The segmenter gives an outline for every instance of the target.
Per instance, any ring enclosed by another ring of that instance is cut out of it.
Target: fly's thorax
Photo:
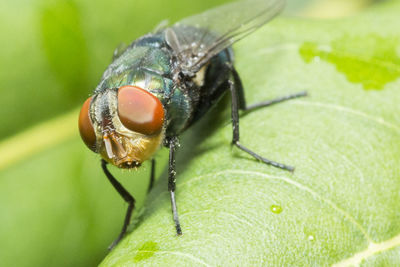
[[[110,64],[105,71],[99,84],[96,89],[97,92],[110,88],[119,87],[122,85],[135,84],[148,90],[162,89],[163,79],[165,77],[171,76],[171,55],[169,51],[156,46],[151,42],[155,41],[149,36],[146,38],[140,38],[140,45],[135,43],[133,44],[123,53]],[[162,40],[159,40],[159,46],[161,46]],[[145,41],[150,38],[153,41]]]
[[[172,51],[168,49],[162,34],[156,34],[143,37],[136,41],[131,45],[118,57],[109,65],[95,91],[95,95],[100,95],[110,90],[109,88],[118,88],[122,85],[130,85],[140,87],[150,92],[158,98],[165,108],[165,134],[170,136],[179,134],[187,127],[193,114],[194,103],[198,97],[195,92],[191,92],[185,91],[179,83],[178,79],[174,79],[178,68],[175,60]],[[203,70],[200,75],[196,77],[195,83],[203,84],[204,76]],[[96,106],[100,107],[106,105],[100,102]],[[97,116],[101,117],[100,112],[97,112]]]
[[[121,120],[118,108],[118,87],[101,91],[92,97],[89,113],[96,137],[96,148],[95,152],[99,153],[106,161],[121,168],[131,168],[140,166],[141,163],[153,157],[163,143],[165,132],[165,127],[163,124],[160,131],[148,134],[137,132],[127,128]]]

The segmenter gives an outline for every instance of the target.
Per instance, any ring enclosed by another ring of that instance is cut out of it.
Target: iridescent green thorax
[[[163,34],[147,35],[137,40],[133,43],[117,58],[108,67],[104,73],[101,81],[95,91],[95,94],[111,88],[118,88],[125,85],[133,85],[144,89],[152,93],[160,100],[164,107],[166,115],[166,136],[174,136],[181,133],[204,114],[219,98],[225,90],[220,89],[221,85],[228,79],[229,71],[226,63],[230,63],[232,61],[230,48],[225,50],[216,56],[194,77],[181,77],[179,74],[180,69],[177,65],[173,53],[166,43]]]
[[[170,51],[164,45],[161,36],[156,36],[143,37],[135,42],[122,54],[111,63],[104,73],[102,79],[95,92],[96,93],[112,88],[118,88],[125,85],[133,85],[144,89],[155,95],[163,104],[166,111],[167,133],[172,132],[174,133],[181,132],[190,119],[191,109],[193,104],[189,96],[182,93],[181,89],[176,87],[172,79],[174,68]]]

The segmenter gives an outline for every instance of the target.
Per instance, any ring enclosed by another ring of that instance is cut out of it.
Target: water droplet
[[[271,205],[270,209],[273,213],[278,214],[282,212],[283,210],[281,206],[277,205]]]

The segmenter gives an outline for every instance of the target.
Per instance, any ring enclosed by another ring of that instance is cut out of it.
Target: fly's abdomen
[[[194,114],[191,121],[191,124],[195,122],[199,119],[211,108],[216,104],[227,90],[229,88],[227,83],[230,77],[233,61],[233,54],[231,48],[229,48],[224,50],[211,59],[209,63],[204,66],[204,69],[200,69],[200,71],[204,71],[202,83],[200,84],[198,100]]]

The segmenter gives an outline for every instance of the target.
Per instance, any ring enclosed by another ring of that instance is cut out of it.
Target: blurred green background
[[[182,0],[120,1],[74,1],[18,0],[0,2],[0,30],[2,38],[0,45],[0,104],[1,110],[0,145],[0,253],[0,266],[89,266],[98,264],[107,253],[107,248],[120,229],[126,206],[109,184],[101,172],[97,156],[87,150],[79,138],[77,128],[77,117],[80,106],[91,93],[99,81],[103,71],[110,62],[114,49],[122,42],[129,43],[136,38],[152,30],[161,20],[168,19],[172,22],[228,1],[218,0],[186,1]],[[289,0],[285,15],[292,15],[331,18],[350,15],[376,2],[371,0]],[[143,204],[150,168],[146,165],[136,174],[112,169],[137,199],[138,208]],[[165,164],[165,151],[162,151],[157,169],[159,176],[163,171]]]

